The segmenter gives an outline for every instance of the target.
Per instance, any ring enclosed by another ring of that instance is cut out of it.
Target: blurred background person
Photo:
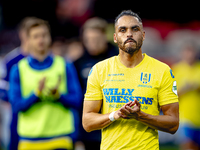
[[[65,58],[72,61],[73,62],[74,62],[80,58],[84,53],[84,48],[82,43],[80,39],[78,38],[71,38],[73,39],[69,39],[67,42],[67,50],[64,56]]]
[[[63,57],[67,60],[73,62],[80,58],[83,55],[84,51],[82,43],[79,38],[72,38],[67,40],[66,38],[62,37],[58,37],[54,38],[51,48],[52,52],[54,55],[58,55]]]
[[[30,50],[30,55],[24,59],[20,60],[18,64],[12,67],[10,75],[10,81],[9,98],[14,112],[18,114],[18,124],[17,131],[19,135],[19,142],[18,149],[21,150],[62,149],[73,149],[73,143],[76,139],[77,131],[76,125],[78,120],[75,109],[79,108],[81,104],[81,90],[76,71],[72,63],[67,63],[62,57],[50,55],[50,49],[49,49],[51,42],[50,30],[47,22],[37,18],[34,23],[29,26],[26,31]]]
[[[51,46],[52,53],[55,55],[62,56],[64,56],[66,49],[66,38],[64,37],[57,37],[53,38]]]
[[[95,17],[86,21],[82,28],[82,40],[84,47],[84,51],[85,49],[83,56],[74,62],[76,68],[78,72],[79,80],[81,84],[82,89],[82,93],[86,93],[86,87],[87,79],[89,72],[93,65],[100,61],[108,58],[115,55],[118,55],[118,50],[115,46],[108,42],[106,35],[107,23],[104,19],[96,17]],[[82,124],[81,127],[81,131],[80,136],[81,134],[81,139],[85,145],[86,149],[87,150],[96,150],[100,149],[100,145],[101,133],[100,131],[94,131],[90,133],[85,133],[87,132],[83,130]],[[82,113],[82,110],[79,112]],[[83,94],[82,97],[83,99]]]
[[[29,53],[29,46],[27,38],[27,32],[26,34],[27,27],[31,25],[34,21],[37,18],[31,17],[27,17],[23,19],[19,25],[18,30],[18,32],[19,38],[21,42],[20,46],[16,48],[9,53],[4,57],[3,64],[4,72],[2,76],[1,75],[0,86],[0,98],[5,101],[4,104],[4,108],[2,105],[1,110],[4,117],[7,121],[4,120],[3,133],[4,131],[3,137],[8,139],[6,140],[5,138],[7,144],[3,144],[6,145],[8,145],[8,141],[10,143],[9,146],[9,150],[17,150],[18,142],[19,138],[17,132],[17,113],[16,113],[12,111],[10,106],[7,91],[8,93],[9,85],[9,79],[10,71],[13,65],[14,65],[23,58],[27,56]],[[10,132],[6,129],[10,126]],[[9,117],[11,111],[12,114],[12,115],[13,116]],[[10,120],[11,118],[11,126],[10,124]]]
[[[118,54],[116,46],[115,46],[109,42],[108,41],[106,35],[107,23],[104,19],[96,17],[94,18],[92,18],[86,21],[82,28],[82,35],[81,35],[84,48],[84,52],[83,56],[78,59],[78,60],[74,62],[75,66],[79,73],[78,75],[80,80],[83,93],[85,92],[86,88],[87,77],[89,72],[93,65],[102,60]]]
[[[200,148],[200,118],[199,120],[200,112],[200,62],[198,59],[198,55],[197,50],[194,44],[192,43],[185,42],[182,47],[181,52],[181,60],[177,63],[172,66],[172,69],[177,80],[178,93],[179,97],[180,104],[180,126],[179,131],[178,133],[181,146],[181,150],[199,150]]]

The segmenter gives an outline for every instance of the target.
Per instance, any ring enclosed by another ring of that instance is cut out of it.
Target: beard
[[[141,37],[138,39],[138,41],[133,40],[135,39],[129,38],[124,42],[120,41],[117,41],[118,47],[123,51],[131,55],[132,55],[138,52],[140,49],[143,43],[143,38]],[[136,44],[132,46],[126,46],[126,44],[128,40],[131,40]]]

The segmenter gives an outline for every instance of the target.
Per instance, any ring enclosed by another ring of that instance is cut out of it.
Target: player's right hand
[[[62,80],[61,79],[61,74],[60,76],[59,74],[58,79],[56,86],[50,89],[49,88],[50,93],[54,98],[55,100],[59,99],[60,95],[60,94],[58,89],[60,85]]]
[[[39,81],[39,85],[38,89],[40,92],[44,89],[45,85],[46,77],[44,77]]]
[[[114,119],[117,120],[121,118],[126,118],[127,120],[127,116],[121,111],[122,109],[125,110],[127,110],[122,108],[125,108],[127,106],[131,106],[132,104],[132,102],[129,102],[127,103],[118,110],[116,111],[114,115]]]
[[[42,92],[45,87],[45,85],[46,77],[43,77],[39,82],[38,88],[37,88],[35,93],[37,97],[38,95],[38,97],[41,96]]]
[[[117,113],[116,118],[119,119],[117,118],[130,119],[137,119],[140,113],[140,109],[141,105],[137,99],[134,99],[136,100],[127,103],[123,106],[117,111],[115,112]]]

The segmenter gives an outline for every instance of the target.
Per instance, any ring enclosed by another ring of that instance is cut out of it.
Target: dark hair
[[[123,11],[117,16],[115,20],[115,25],[116,23],[120,17],[125,16],[132,16],[138,18],[139,22],[142,23],[142,20],[137,13],[132,12],[134,11],[129,10],[125,10]]]

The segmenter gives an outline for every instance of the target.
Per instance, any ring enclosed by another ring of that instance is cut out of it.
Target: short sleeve
[[[89,73],[87,83],[87,87],[85,96],[84,100],[102,100],[103,98],[102,91],[101,89],[99,76],[97,67],[96,65],[92,67]]]
[[[159,104],[160,106],[172,103],[178,102],[177,88],[176,84],[176,80],[174,75],[172,71],[168,66],[164,73],[161,81],[160,87],[158,93],[158,98]]]

